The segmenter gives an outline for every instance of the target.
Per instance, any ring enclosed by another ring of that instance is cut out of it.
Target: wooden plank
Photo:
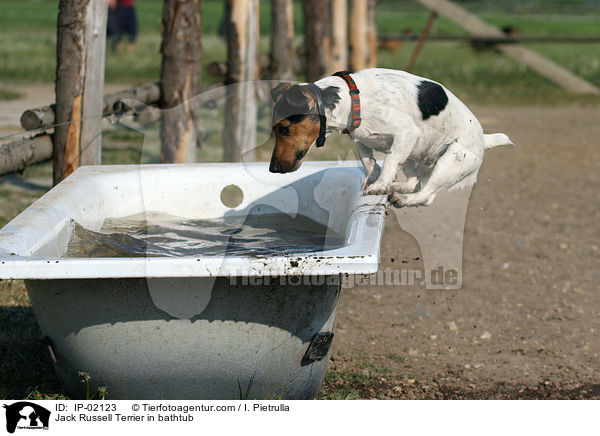
[[[504,43],[536,42],[549,43],[595,43],[600,42],[600,37],[580,36],[532,36],[522,35],[516,36],[488,37],[461,35],[429,35],[427,39],[438,41],[455,41],[478,42],[493,44]],[[420,34],[411,33],[409,34],[387,34],[379,36],[379,41],[408,40],[419,40]]]
[[[162,28],[163,32],[161,49],[162,57],[160,106],[163,110],[160,133],[161,143],[161,161],[172,163],[195,162],[196,149],[199,139],[198,129],[199,117],[198,102],[194,98],[201,92],[202,62],[201,31],[201,0],[184,1],[176,0],[165,0],[163,5]]]
[[[227,66],[225,115],[223,137],[224,161],[229,162],[239,161],[243,158],[252,161],[256,142],[257,110],[255,92],[255,85],[252,81],[259,78],[259,0],[228,0],[227,16],[229,33]]]
[[[330,69],[333,71],[347,70],[348,66],[348,19],[347,0],[332,0],[332,6],[331,51]]]
[[[0,145],[0,176],[24,170],[27,166],[48,160],[52,158],[53,145],[51,136],[44,134],[31,138],[17,141]]]
[[[578,94],[600,94],[600,89],[570,71],[531,49],[517,44],[496,44],[497,48],[506,54],[531,68],[539,74],[555,83],[570,92]],[[474,35],[481,37],[490,37],[505,38],[504,33],[499,29],[482,20],[474,14],[448,0],[417,0],[423,5],[439,14],[444,16]]]
[[[112,114],[115,110],[115,104],[121,100],[128,99],[136,100],[147,105],[159,104],[161,89],[159,83],[148,83],[105,95],[103,100],[104,104],[103,114],[106,115]]]

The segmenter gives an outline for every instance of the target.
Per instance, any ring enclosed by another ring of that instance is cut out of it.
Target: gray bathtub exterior
[[[273,285],[232,284],[229,278],[208,279],[196,278],[193,286],[186,285],[188,292],[193,293],[193,287],[212,286],[211,300],[202,313],[190,319],[178,319],[157,308],[151,299],[146,279],[44,280],[27,280],[26,284],[42,333],[50,339],[56,359],[55,370],[69,396],[74,399],[85,398],[85,387],[78,374],[82,370],[90,375],[90,393],[101,386],[107,387],[109,399],[310,399],[315,397],[323,381],[330,356],[329,351],[322,360],[308,362],[302,360],[313,338],[318,332],[333,332],[336,308],[340,290],[339,278],[329,276],[322,285],[282,284],[278,277],[267,278]]]

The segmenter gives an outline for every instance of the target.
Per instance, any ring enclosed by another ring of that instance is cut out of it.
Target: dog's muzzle
[[[269,171],[272,173],[282,173],[287,172],[280,167],[275,158],[275,154],[274,151],[270,162]]]
[[[282,166],[276,161],[274,156],[273,156],[270,163],[269,167],[269,171],[272,173],[282,173],[282,174],[296,171],[299,167],[300,166],[298,162],[293,163],[291,166],[287,165]]]
[[[272,173],[281,173],[282,171],[280,167],[278,166],[276,162],[272,161],[271,162],[269,167],[269,171]]]

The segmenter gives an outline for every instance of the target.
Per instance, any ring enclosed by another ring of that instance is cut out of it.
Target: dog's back
[[[386,124],[402,122],[403,117],[410,120],[422,131],[414,153],[435,153],[439,142],[441,148],[450,141],[461,139],[465,146],[483,153],[484,147],[483,129],[475,116],[453,93],[437,82],[397,70],[373,68],[360,71],[353,76],[361,93],[361,100],[365,100],[362,118],[367,123],[366,128],[375,131],[380,131]],[[404,116],[399,116],[397,112],[401,112]]]

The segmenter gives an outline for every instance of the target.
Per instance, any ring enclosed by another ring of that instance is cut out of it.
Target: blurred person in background
[[[109,5],[107,21],[107,43],[111,43],[110,44],[111,49],[114,53],[116,49],[116,39],[117,21],[116,12],[117,0],[109,0]]]
[[[119,54],[122,50],[122,39],[124,34],[128,35],[127,52],[131,53],[133,51],[137,33],[137,22],[134,4],[134,0],[109,0],[109,9],[114,10],[114,39],[115,51]]]

